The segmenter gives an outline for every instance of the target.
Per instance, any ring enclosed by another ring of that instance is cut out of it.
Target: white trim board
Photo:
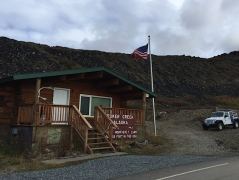
[[[90,99],[90,100],[89,104],[90,102],[89,107],[89,115],[83,115],[86,117],[95,117],[90,115],[91,113],[92,98],[93,97],[97,97],[101,98],[110,99],[110,108],[112,108],[112,97],[100,96],[94,95],[84,94],[80,94],[79,103],[79,110],[80,112],[81,104],[81,98],[82,96],[87,97],[91,98]]]

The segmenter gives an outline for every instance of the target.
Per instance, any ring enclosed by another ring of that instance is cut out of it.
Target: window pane
[[[91,112],[92,117],[94,114],[94,110],[96,106],[109,107],[111,106],[111,99],[109,98],[93,97],[92,97]]]
[[[81,95],[80,106],[80,112],[84,115],[89,115],[89,109],[90,101],[90,97],[82,96]]]

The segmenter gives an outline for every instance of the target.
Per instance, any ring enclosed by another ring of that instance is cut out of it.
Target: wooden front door
[[[54,88],[53,99],[53,104],[56,105],[60,105],[57,107],[53,107],[52,113],[52,122],[55,124],[62,124],[62,123],[66,124],[68,122],[69,108],[65,107],[69,105],[70,99],[70,90],[68,89],[58,88]],[[64,106],[61,106],[62,105]]]

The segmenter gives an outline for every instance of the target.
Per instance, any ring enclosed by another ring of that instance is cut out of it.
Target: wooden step
[[[103,136],[105,136],[103,134],[96,132],[89,132],[88,135]]]
[[[97,131],[90,131],[87,133],[92,134],[103,134]]]
[[[105,137],[103,136],[101,137],[91,137],[87,139],[90,140],[94,140],[101,139],[105,139]]]
[[[105,140],[104,136],[97,135],[99,136],[92,135],[88,135],[88,139],[93,138],[102,138],[103,139],[104,138]]]
[[[103,142],[91,143],[88,144],[91,145],[98,145],[107,144],[111,144],[109,142],[105,141]]]
[[[93,150],[101,150],[110,149],[114,149],[112,147],[108,146],[106,147],[102,147],[90,148]]]
[[[87,144],[92,148],[94,148],[101,147],[110,146],[110,143],[108,142],[102,141],[104,142],[99,142],[91,143]]]

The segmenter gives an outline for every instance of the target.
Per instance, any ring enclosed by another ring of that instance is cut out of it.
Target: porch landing
[[[102,153],[89,154],[91,155],[87,154],[81,156],[73,157],[68,157],[54,159],[41,161],[46,164],[51,164],[58,165],[62,164],[75,162],[88,160],[100,158],[107,157],[116,156],[127,155],[127,153],[123,152],[116,152],[114,153],[108,153],[100,154]]]

